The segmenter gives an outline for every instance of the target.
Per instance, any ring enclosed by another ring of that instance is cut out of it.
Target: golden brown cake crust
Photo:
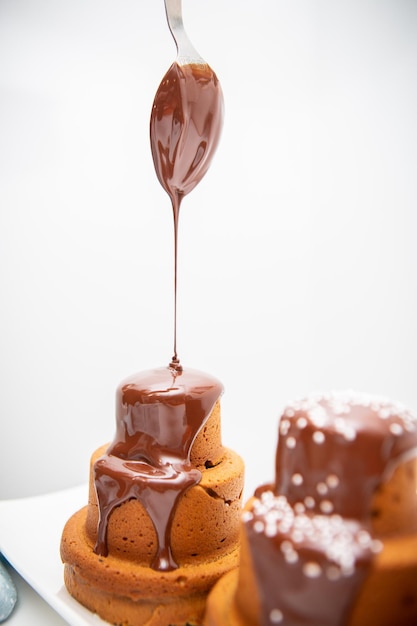
[[[246,619],[243,622],[235,610],[234,597],[237,589],[238,581],[238,570],[233,570],[221,578],[215,585],[209,595],[207,600],[206,611],[204,621],[204,626],[257,626],[256,622],[252,622]]]
[[[65,566],[64,578],[67,589],[75,599],[94,613],[100,615],[110,623],[125,626],[199,626],[205,603],[205,595],[196,594],[189,597],[173,598],[169,604],[141,601],[136,601],[99,591],[84,580],[69,566]]]
[[[348,626],[366,626],[373,624],[380,626],[415,626],[417,622],[417,534],[409,534],[404,536],[385,538],[383,551],[377,555],[354,607]]]
[[[141,567],[134,563],[110,556],[104,557],[95,554],[85,533],[86,507],[70,517],[64,529],[61,546],[61,553],[65,566],[65,583],[69,592],[86,607],[111,623],[133,626],[158,626],[194,624],[201,624],[207,592],[223,574],[238,566],[238,548],[212,561],[180,567],[176,570],[165,572],[158,572],[146,566]]]
[[[65,583],[68,590],[79,602],[109,622],[134,626],[201,625],[207,592],[222,575],[238,566],[238,545],[244,470],[243,461],[234,451],[224,448],[222,460],[214,467],[203,470],[200,484],[193,487],[183,496],[176,510],[172,534],[172,548],[179,565],[178,569],[165,572],[157,571],[149,567],[156,545],[156,534],[148,515],[138,500],[130,500],[113,510],[108,527],[109,556],[98,556],[93,550],[97,529],[97,506],[93,489],[90,491],[90,503],[71,517],[64,528],[61,544],[61,556],[65,566]],[[105,447],[97,450],[92,457],[92,462],[102,451]],[[141,546],[151,544],[144,556]]]
[[[201,469],[215,466],[221,461],[224,451],[221,439],[221,420],[220,401],[217,401],[206,423],[196,437],[190,451],[190,461],[193,466]]]
[[[216,466],[203,471],[200,483],[184,494],[177,507],[171,537],[171,543],[173,554],[179,565],[194,564],[228,552],[237,545],[239,537],[239,526],[244,469],[243,462],[239,456],[231,450],[223,448],[223,458]],[[157,540],[155,529],[144,507],[138,500],[132,499],[116,508],[111,515],[107,532],[107,543],[110,554],[122,559],[149,566],[156,552]],[[93,547],[97,536],[98,509],[93,483],[91,483],[88,509],[86,517],[86,536]],[[101,447],[93,455],[91,461],[92,466],[103,450]]]

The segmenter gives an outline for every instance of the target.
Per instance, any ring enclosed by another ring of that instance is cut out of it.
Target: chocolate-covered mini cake
[[[78,601],[111,623],[139,626],[177,626],[201,624],[207,593],[220,576],[237,566],[243,478],[243,464],[238,454],[222,446],[220,424],[220,397],[223,387],[219,381],[209,375],[190,369],[178,370],[168,367],[143,372],[123,382],[117,390],[116,411],[116,436],[112,443],[97,450],[91,459],[89,505],[73,515],[66,525],[62,536],[61,553],[65,566],[65,583],[69,591]]]
[[[69,520],[63,531],[61,553],[65,568],[65,583],[69,592],[84,605],[110,622],[127,626],[191,626],[201,624],[207,593],[219,577],[237,566],[243,473],[243,463],[238,455],[222,446],[220,427],[220,397],[223,387],[215,378],[194,370],[183,368],[177,354],[176,335],[178,226],[181,201],[204,178],[218,145],[223,121],[223,95],[216,73],[198,56],[181,55],[178,50],[177,58],[163,77],[154,99],[150,121],[151,152],[158,180],[170,197],[174,220],[174,354],[168,367],[143,372],[122,383],[117,391],[116,412],[116,436],[111,444],[96,451],[91,462],[89,504]],[[186,38],[182,23],[180,3],[165,1],[167,19],[172,33],[179,31],[182,43]]]
[[[292,403],[284,411],[279,424],[275,483],[259,488],[245,507],[242,522],[242,553],[239,571],[225,576],[214,588],[209,598],[205,625],[210,626],[267,626],[275,624],[286,626],[410,626],[417,623],[417,421],[408,410],[387,400],[350,392],[319,395]]]

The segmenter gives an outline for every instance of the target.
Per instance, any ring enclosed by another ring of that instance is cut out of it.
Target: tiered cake
[[[207,593],[219,577],[237,566],[240,515],[243,484],[243,464],[238,454],[222,446],[220,423],[220,397],[223,387],[215,378],[194,370],[178,370],[168,367],[143,372],[123,382],[117,390],[116,411],[116,436],[112,443],[95,451],[91,462],[89,503],[67,522],[62,536],[61,553],[65,566],[65,583],[69,591],[78,601],[111,623],[135,626],[201,625]]]

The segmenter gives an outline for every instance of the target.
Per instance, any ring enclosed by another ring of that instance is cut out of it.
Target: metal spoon
[[[158,179],[171,198],[174,217],[174,354],[169,366],[180,373],[182,369],[177,353],[176,339],[177,317],[177,260],[179,211],[182,200],[200,181],[207,171],[219,140],[223,117],[223,98],[220,84],[214,72],[194,48],[187,35],[183,25],[181,0],[164,0],[168,25],[177,47],[177,58],[164,77],[156,93],[152,110],[150,124],[150,134],[152,154]]]
[[[0,622],[5,621],[11,614],[15,606],[17,599],[17,590],[8,572],[2,562],[2,558],[0,554]]]
[[[207,65],[202,57],[198,54],[188,37],[184,28],[182,13],[182,0],[165,0],[165,9],[169,28],[176,44],[177,50],[177,57],[176,61],[178,65],[199,64]]]

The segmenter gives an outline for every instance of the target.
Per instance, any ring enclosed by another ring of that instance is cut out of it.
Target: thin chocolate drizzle
[[[201,479],[201,472],[190,464],[190,451],[196,436],[205,423],[223,390],[221,383],[213,377],[193,369],[177,370],[169,367],[151,370],[140,373],[123,382],[117,390],[116,437],[104,455],[97,460],[94,466],[95,485],[99,509],[99,519],[97,541],[94,549],[97,554],[106,556],[108,552],[106,536],[109,518],[114,508],[132,498],[139,500],[147,511],[154,525],[158,541],[158,548],[151,566],[155,569],[165,571],[178,567],[171,550],[170,537],[175,509],[181,496]]]
[[[276,462],[275,483],[257,489],[254,508],[246,514],[245,525],[260,595],[263,626],[341,626],[347,623],[356,596],[376,552],[382,548],[381,542],[373,537],[370,522],[371,503],[375,490],[386,479],[399,463],[417,455],[417,420],[409,411],[384,399],[348,392],[341,392],[303,399],[287,406],[280,420]]]
[[[182,368],[177,353],[177,295],[178,233],[179,213],[182,200],[201,180],[206,173],[213,157],[219,141],[223,119],[223,95],[217,76],[207,64],[180,65],[175,62],[166,73],[155,95],[150,122],[150,138],[152,154],[157,177],[171,199],[174,219],[174,351],[170,366],[176,369]]]

